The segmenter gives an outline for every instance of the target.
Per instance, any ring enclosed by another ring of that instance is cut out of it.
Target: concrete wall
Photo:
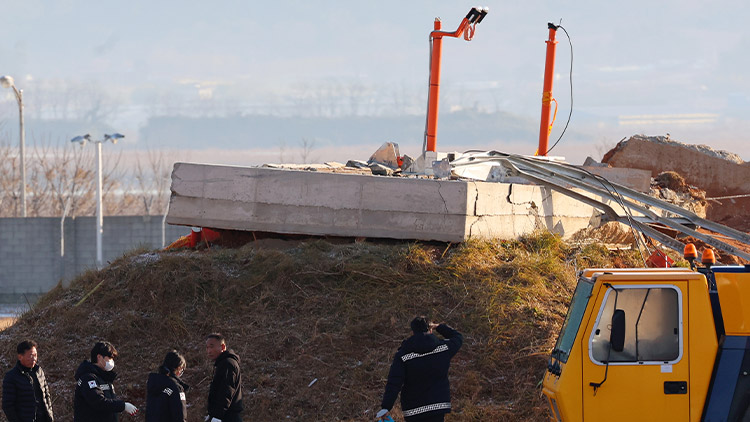
[[[167,220],[170,224],[226,229],[295,234],[427,240],[462,242],[469,238],[513,238],[540,228],[549,229],[566,237],[588,226],[598,214],[593,208],[576,200],[538,185],[389,177],[185,163],[176,163],[172,176],[172,193]]]
[[[85,270],[95,268],[96,254],[95,217],[66,218],[64,226],[64,255],[61,256],[61,221],[59,217],[43,217],[39,218],[0,218],[0,303],[25,302],[24,295],[31,300],[53,288],[59,281],[68,282]],[[162,216],[115,216],[104,217],[103,256],[105,262],[114,260],[125,252],[140,246],[151,248],[160,248],[162,241]],[[170,243],[190,231],[184,227],[166,225],[166,242]]]

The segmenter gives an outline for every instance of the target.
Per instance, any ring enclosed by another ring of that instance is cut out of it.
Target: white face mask
[[[113,359],[110,359],[105,362],[104,370],[108,372],[113,370],[115,364]]]

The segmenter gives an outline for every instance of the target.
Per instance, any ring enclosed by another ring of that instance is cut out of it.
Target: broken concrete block
[[[653,178],[664,171],[675,171],[683,177],[687,184],[695,186],[705,191],[707,197],[720,197],[750,193],[750,165],[733,153],[713,149],[703,145],[684,144],[662,136],[651,136],[635,135],[620,143],[605,155],[602,161],[619,168],[635,168],[649,170]],[[722,222],[735,216],[750,214],[750,198],[739,198],[732,202],[728,201],[708,207],[707,218],[714,221]],[[735,227],[741,230],[748,230],[744,227]]]
[[[367,162],[359,160],[350,160],[346,162],[346,167],[361,168],[369,168],[369,166]]]
[[[399,151],[398,144],[390,142],[386,142],[377,150],[376,150],[368,160],[368,164],[376,163],[395,169],[400,167],[398,163]]]
[[[371,170],[373,175],[376,175],[389,176],[393,175],[394,171],[393,169],[387,166],[377,163],[373,163],[368,166]]]
[[[427,175],[432,175],[432,163],[435,161],[440,160],[447,157],[447,153],[442,153],[431,151],[425,151],[424,153],[415,159],[411,166],[408,167],[406,171],[407,173],[411,173]]]
[[[402,162],[401,166],[400,166],[402,170],[406,170],[410,168],[414,162],[413,158],[407,155],[403,155],[405,156],[402,156]]]
[[[611,182],[619,184],[644,193],[648,193],[650,188],[651,176],[651,172],[647,170],[630,168],[623,168],[609,167],[605,165],[604,167],[598,166],[593,167],[583,166],[582,168],[589,172],[603,177]]]
[[[609,167],[609,165],[607,164],[598,162],[594,159],[592,157],[588,156],[585,160],[583,164],[584,167]]]
[[[448,158],[444,158],[438,161],[434,161],[432,164],[433,175],[437,178],[448,178],[451,174],[452,167]]]

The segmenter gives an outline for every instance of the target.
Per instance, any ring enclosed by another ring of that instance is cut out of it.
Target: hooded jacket
[[[118,375],[113,371],[105,371],[89,361],[85,359],[75,372],[76,388],[74,398],[74,422],[117,422],[119,415],[125,408],[125,402],[116,398],[113,382]]]
[[[423,333],[417,333],[405,340],[395,355],[389,374],[381,406],[385,409],[391,410],[400,391],[401,395],[401,407],[406,421],[413,421],[429,415],[449,413],[451,408],[450,391],[448,376],[450,361],[460,348],[463,342],[463,337],[459,332],[444,324],[440,324],[435,330],[446,339],[441,340],[433,334]]]
[[[208,415],[224,421],[226,413],[231,413],[238,414],[243,410],[242,401],[242,381],[239,363],[241,359],[231,350],[224,350],[217,358],[214,364],[214,375],[209,389],[208,402]]]
[[[146,422],[187,422],[187,417],[186,398],[185,393],[190,387],[172,374],[166,368],[160,367],[158,373],[150,373],[147,383]]]
[[[9,422],[31,422],[46,421],[44,415],[37,415],[36,396],[34,384],[34,378],[37,379],[41,392],[43,402],[49,421],[54,421],[52,409],[52,404],[50,395],[44,372],[40,366],[36,365],[32,368],[28,368],[17,362],[16,366],[5,374],[2,387],[2,408]]]

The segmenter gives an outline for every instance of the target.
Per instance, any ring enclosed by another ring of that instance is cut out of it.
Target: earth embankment
[[[539,384],[546,366],[546,353],[551,349],[575,284],[575,270],[590,266],[637,265],[633,251],[611,252],[599,246],[574,247],[545,232],[514,241],[472,242],[456,246],[441,244],[397,244],[302,242],[280,249],[251,244],[238,249],[163,252],[133,251],[99,271],[89,271],[64,288],[60,285],[0,334],[1,365],[7,372],[15,363],[15,345],[25,337],[38,341],[40,361],[50,383],[56,420],[72,420],[73,374],[96,340],[108,340],[118,348],[116,393],[145,410],[145,386],[148,373],[155,370],[168,350],[175,348],[186,356],[188,365],[182,379],[192,386],[187,394],[189,421],[203,421],[212,365],[205,359],[204,338],[209,332],[220,331],[242,360],[246,421],[370,421],[379,405],[391,360],[401,341],[409,335],[408,322],[421,313],[438,322],[446,322],[464,334],[465,344],[453,361],[451,372],[453,408],[449,421],[544,421],[547,412]],[[144,421],[144,411],[132,419],[124,415],[123,420]]]

